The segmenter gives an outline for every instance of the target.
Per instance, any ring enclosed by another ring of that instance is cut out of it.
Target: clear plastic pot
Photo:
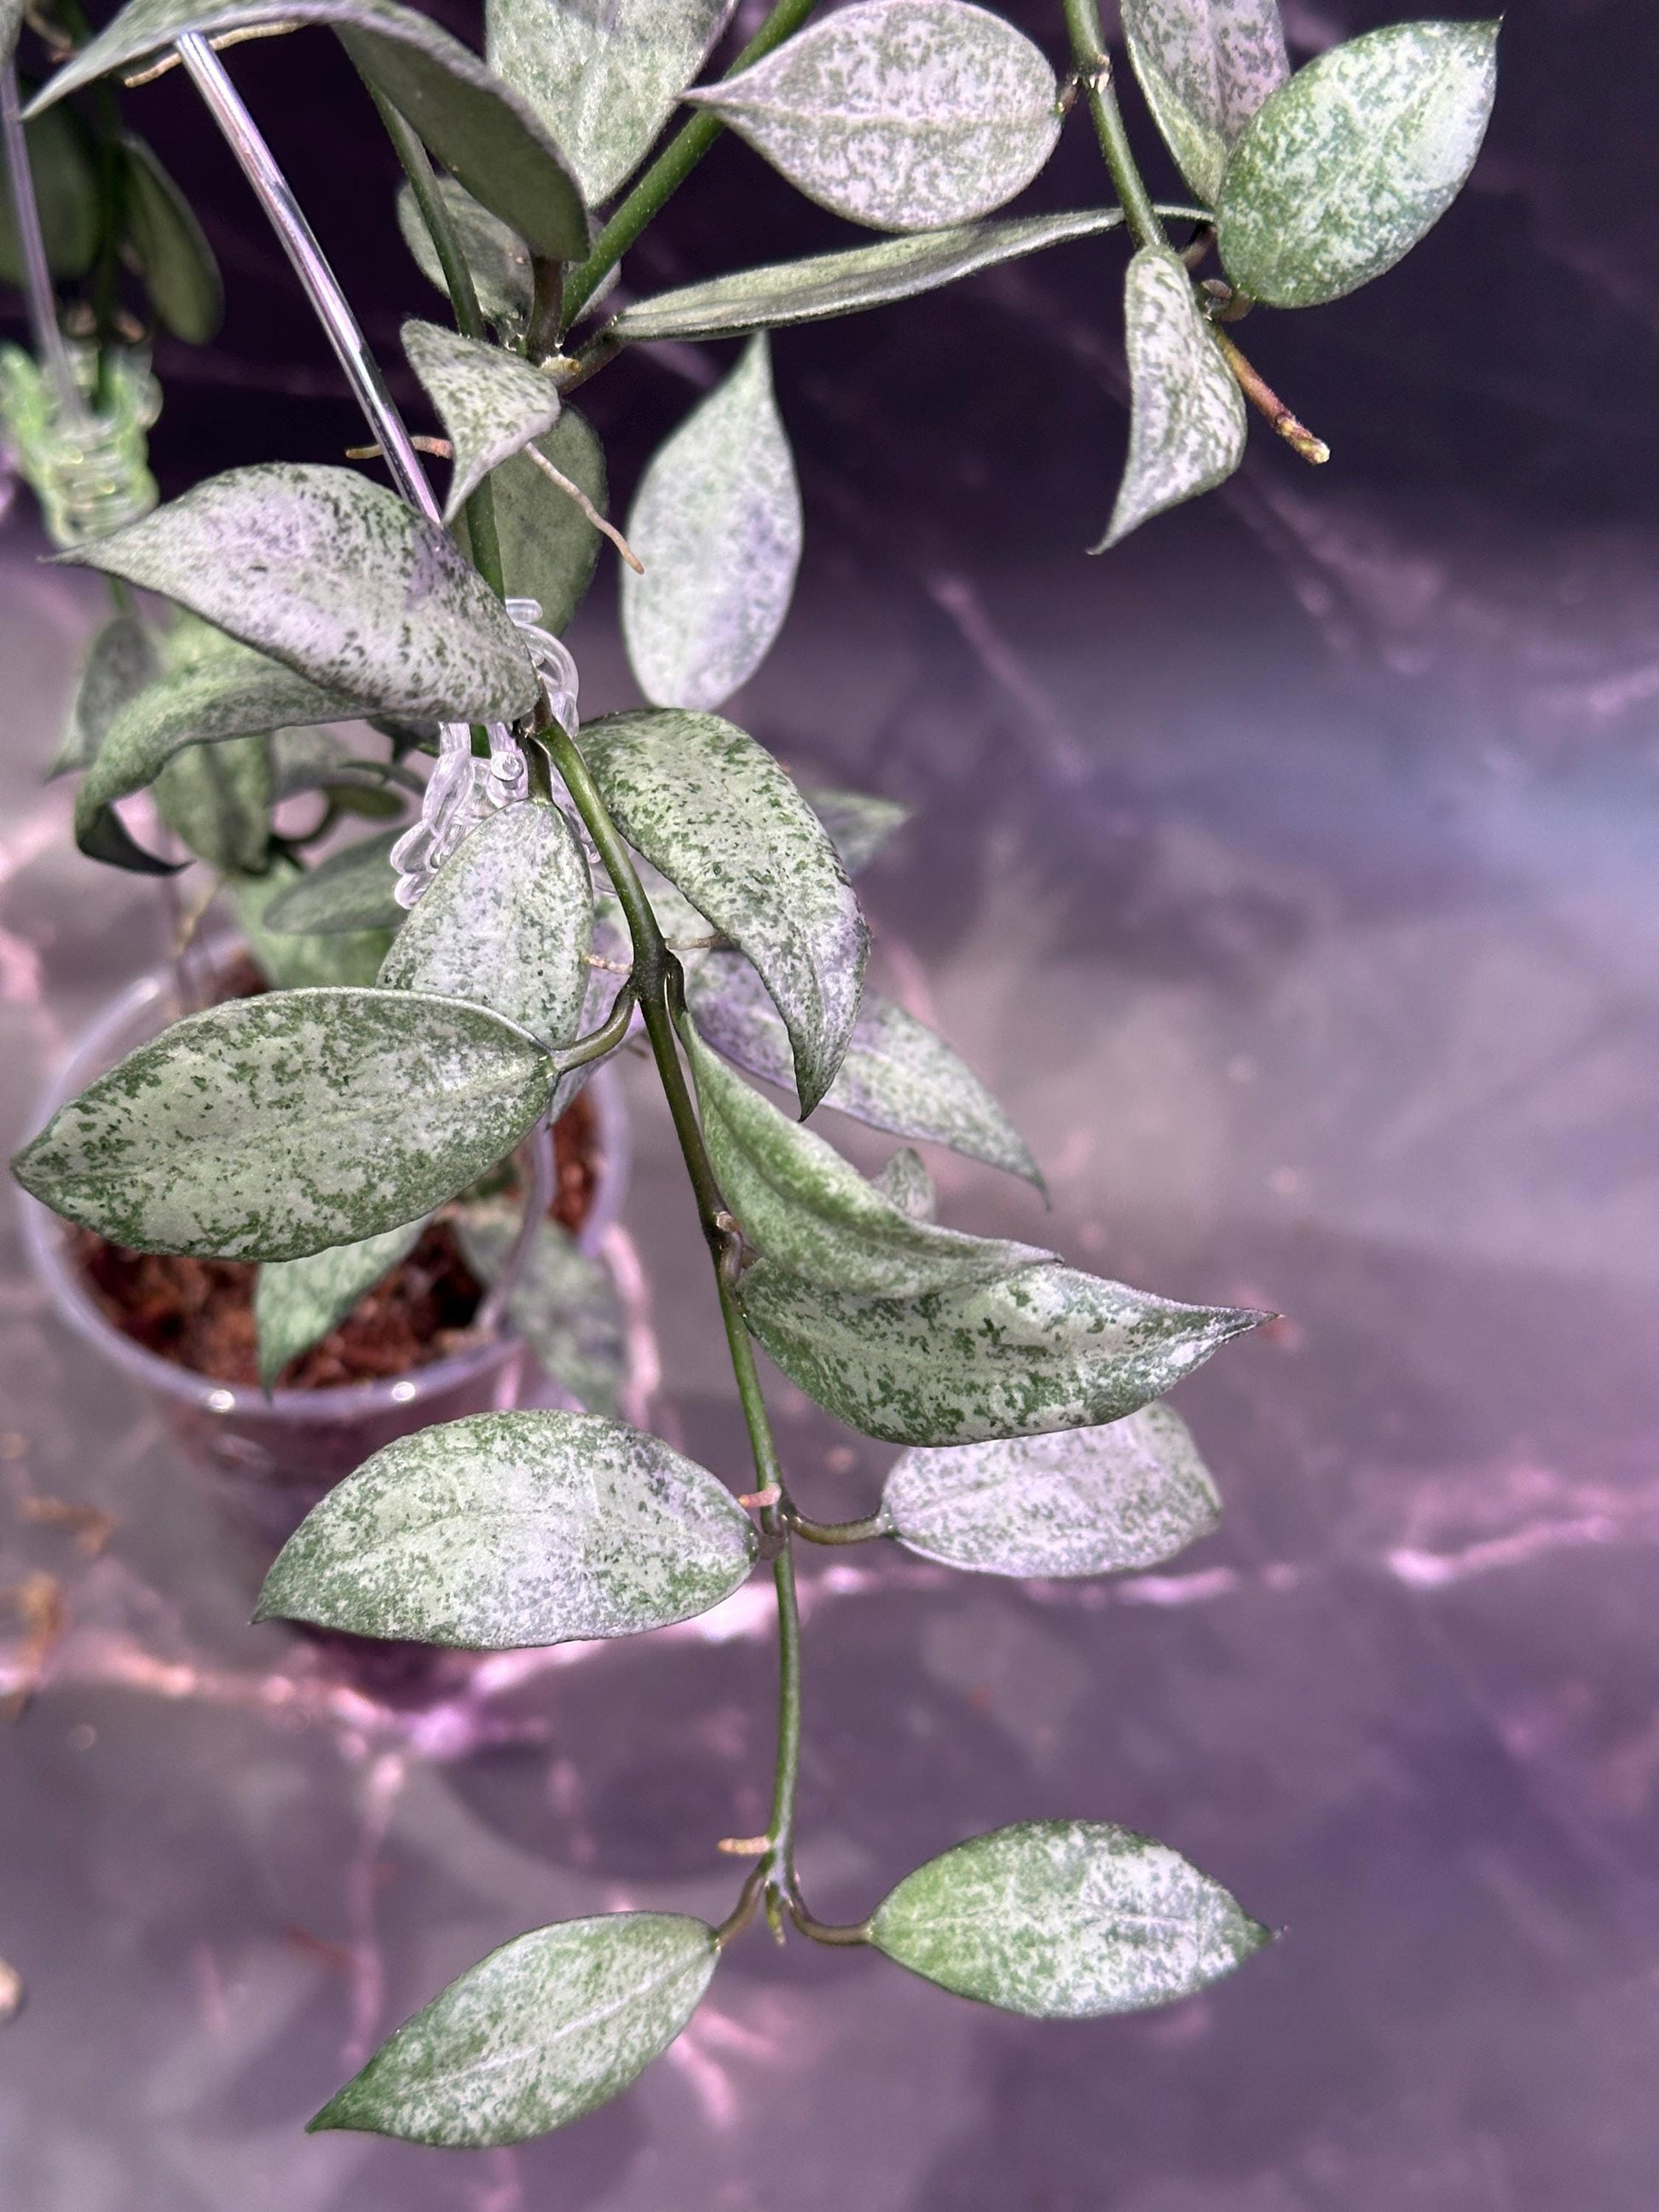
[[[72,1261],[70,1226],[21,1191],[22,1234],[32,1260],[63,1322],[155,1401],[191,1456],[225,1480],[226,1504],[259,1550],[278,1547],[318,1498],[385,1443],[434,1423],[516,1405],[532,1395],[540,1404],[559,1403],[520,1339],[509,1330],[392,1379],[314,1390],[232,1387],[157,1357],[118,1330],[102,1312]],[[32,1127],[40,1128],[71,1097],[177,1017],[173,977],[163,969],[145,975],[106,1008],[84,1033],[39,1103]],[[589,1212],[579,1234],[583,1248],[597,1255],[605,1231],[617,1217],[628,1175],[629,1132],[615,1069],[601,1065],[587,1089],[597,1121],[599,1158]],[[234,939],[208,947],[207,971],[221,970],[238,952]]]

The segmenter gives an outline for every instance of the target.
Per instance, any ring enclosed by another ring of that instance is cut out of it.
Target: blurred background
[[[1179,1297],[1269,1305],[1286,1316],[1178,1393],[1228,1503],[1222,1531],[1164,1571],[1112,1583],[1020,1586],[937,1572],[893,1552],[809,1557],[803,1879],[821,1915],[860,1917],[912,1866],[966,1833],[1027,1815],[1101,1816],[1158,1834],[1224,1881],[1284,1940],[1213,1992],[1153,2015],[1046,2027],[962,2004],[876,1958],[745,1939],[673,2053],[622,2101],[522,2152],[461,2155],[299,2130],[349,2065],[484,1948],[543,1920],[633,1904],[720,1915],[736,1884],[714,1841],[764,1824],[775,1671],[762,1585],[689,1628],[492,1677],[436,1707],[332,1683],[283,1627],[247,1630],[248,1569],[155,1409],[64,1333],[7,1229],[0,1311],[0,1635],[11,1642],[15,1723],[0,1739],[0,1949],[27,1994],[0,2034],[0,2202],[23,2212],[1650,2212],[1659,2154],[1659,1494],[1651,1447],[1659,1400],[1659,349],[1652,117],[1659,27],[1633,0],[1532,0],[1505,24],[1497,116],[1469,190],[1398,271],[1337,306],[1249,321],[1247,349],[1335,458],[1314,472],[1259,428],[1235,482],[1091,562],[1122,460],[1121,241],[1079,243],[914,302],[777,337],[776,380],[804,480],[808,553],[784,641],[731,713],[794,767],[906,801],[915,818],[861,882],[884,986],[941,1029],[1004,1098],[1047,1171],[1055,1204],[939,1155],[947,1219],[1054,1243],[1079,1264]],[[10,1144],[75,1030],[166,946],[155,890],[75,854],[65,788],[40,781],[101,595],[94,578],[48,567],[27,494],[0,536],[0,1094]],[[211,347],[161,346],[155,458],[165,495],[239,461],[338,459],[360,425],[247,194],[176,73],[131,96],[134,117],[190,191],[227,275],[228,315]],[[414,419],[396,325],[438,307],[397,236],[392,155],[335,42],[311,31],[229,57]],[[647,1072],[629,1070],[635,1161],[624,1219],[659,1364],[653,1424],[734,1479],[744,1467],[699,1237]],[[848,234],[726,141],[628,264],[633,293],[842,242]],[[667,346],[631,355],[587,388],[621,512],[645,459],[721,358]],[[868,1510],[890,1452],[841,1430],[771,1376],[788,1466],[809,1512]],[[631,702],[607,565],[573,632],[588,714]],[[1028,204],[1089,205],[1106,189],[1081,115]],[[1287,11],[1299,58],[1389,16],[1336,3]],[[1058,5],[1006,7],[1060,62]],[[1130,88],[1131,131],[1158,187],[1173,190]]]

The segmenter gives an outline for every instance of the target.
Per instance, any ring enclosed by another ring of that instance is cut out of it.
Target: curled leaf
[[[1126,340],[1132,385],[1131,439],[1121,484],[1106,535],[1094,550],[1105,551],[1151,517],[1212,489],[1231,475],[1243,457],[1247,430],[1244,401],[1194,298],[1189,277],[1176,254],[1163,249],[1144,249],[1129,264],[1125,289]]]
[[[401,335],[405,355],[436,408],[453,450],[453,466],[444,511],[446,521],[453,521],[470,495],[493,469],[551,428],[560,412],[560,398],[552,382],[520,356],[413,318],[404,324]]]
[[[1230,153],[1251,117],[1291,73],[1277,0],[1121,0],[1121,15],[1132,64],[1159,129],[1192,188],[1213,205]]]

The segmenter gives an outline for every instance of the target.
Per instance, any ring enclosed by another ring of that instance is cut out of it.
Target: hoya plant
[[[618,2094],[680,2033],[745,1927],[872,1951],[956,1995],[1047,2020],[1168,2003],[1232,1971],[1267,1938],[1223,1887],[1166,1846],[1097,1817],[1025,1821],[965,1840],[910,1873],[855,1925],[815,1917],[795,1868],[803,1686],[796,1547],[890,1544],[965,1573],[1095,1577],[1163,1561],[1216,1523],[1217,1492],[1166,1392],[1262,1316],[1173,1300],[1074,1269],[1054,1251],[943,1225],[917,1142],[1040,1182],[1008,1117],[940,1037],[863,984],[869,935],[853,879],[896,818],[876,799],[805,790],[722,710],[777,640],[802,549],[802,505],[770,371],[769,332],[916,296],[990,264],[1121,229],[1132,412],[1127,464],[1097,551],[1238,467],[1251,404],[1310,461],[1325,450],[1261,381],[1232,336],[1246,311],[1316,307],[1389,270],[1445,211],[1476,157],[1493,93],[1494,23],[1416,21],[1369,33],[1292,70],[1273,0],[1122,0],[1123,33],[1145,103],[1194,199],[1154,205],[1132,152],[1093,0],[1063,0],[1043,43],[967,0],[781,0],[722,74],[729,0],[487,0],[484,58],[398,0],[133,0],[94,36],[65,0],[46,0],[59,65],[32,103],[33,158],[131,84],[181,64],[263,203],[365,410],[369,470],[270,458],[76,544],[70,556],[171,606],[100,638],[76,707],[77,834],[103,860],[152,866],[117,809],[143,788],[228,881],[279,988],[183,1018],[71,1101],[17,1158],[19,1181],[58,1213],[136,1249],[251,1260],[303,1291],[288,1343],[371,1284],[429,1214],[485,1178],[631,1037],[655,1065],[702,1229],[754,1466],[736,1488],[649,1434],[600,1413],[509,1410],[427,1428],[380,1450],[314,1508],[271,1567],[258,1616],[484,1650],[639,1634],[714,1608],[763,1565],[776,1592],[781,1713],[769,1820],[724,1921],[638,1911],[540,1927],[493,1951],[399,2029],[312,2122],[453,2146],[505,2145],[558,2126]],[[403,167],[403,231],[452,318],[406,323],[404,349],[439,419],[450,470],[440,499],[305,220],[215,50],[312,24],[344,44]],[[623,258],[724,131],[737,132],[781,180],[878,239],[642,298],[610,290]],[[604,456],[570,396],[642,343],[666,338],[738,348],[644,472],[622,533],[604,524]],[[899,1449],[878,1503],[850,1524],[815,1520],[774,1445],[756,1347],[830,1415]],[[579,721],[577,670],[561,637],[592,574],[601,526],[619,541],[625,647],[645,707]],[[277,795],[308,777],[325,792],[408,798],[412,815],[313,868],[271,827]],[[1100,202],[1067,212],[1003,216],[1082,110],[1104,155]],[[869,1180],[813,1126],[823,1105],[904,1140]],[[384,732],[386,757],[349,759],[318,735],[349,717]],[[152,173],[112,122],[129,194]]]

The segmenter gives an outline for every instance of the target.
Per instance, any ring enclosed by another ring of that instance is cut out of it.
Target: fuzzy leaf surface
[[[121,141],[126,155],[125,180],[127,237],[162,327],[187,343],[204,344],[216,334],[223,318],[223,284],[213,252],[189,204],[146,142],[129,133]]]
[[[1003,19],[959,0],[864,0],[794,35],[750,68],[687,97],[708,106],[810,198],[854,222],[894,231],[927,231],[972,221],[1015,197],[1045,164],[1058,137],[1057,86],[1048,63],[1031,42]]]
[[[140,62],[160,56],[185,31],[217,38],[233,31],[320,23],[334,27],[362,72],[392,102],[464,187],[538,251],[557,258],[580,259],[588,247],[586,219],[579,189],[557,146],[524,100],[430,17],[390,0],[130,0],[100,33],[56,73],[33,105],[37,111],[109,73],[127,74]]]
[[[750,1328],[777,1365],[820,1406],[864,1434],[911,1445],[951,1445],[1094,1426],[1118,1419],[1162,1395],[1262,1316],[1242,1310],[1186,1306],[1052,1262],[1027,1267],[1000,1281],[900,1298],[837,1291],[763,1260],[744,1273],[738,1294]]]
[[[444,510],[445,521],[453,521],[471,493],[492,469],[553,427],[560,412],[560,397],[551,382],[520,356],[412,318],[404,323],[401,334],[404,353],[435,407],[453,448],[453,465]]]
[[[1126,342],[1132,387],[1130,441],[1122,479],[1107,533],[1095,550],[1105,551],[1150,518],[1215,487],[1232,474],[1243,459],[1247,433],[1244,400],[1197,303],[1188,274],[1173,252],[1144,248],[1130,261],[1125,284]]]
[[[278,857],[263,875],[227,878],[224,889],[250,954],[268,985],[278,990],[333,985],[374,986],[392,939],[386,929],[301,935],[267,928],[264,915],[280,896],[305,878],[302,871],[292,862]]]
[[[476,1415],[428,1428],[383,1448],[314,1507],[281,1552],[264,1585],[257,1618],[292,1617],[355,1633],[480,1649],[507,1649],[629,1635],[695,1617],[719,1603],[748,1576],[757,1543],[752,1522],[716,1477],[648,1434],[600,1416],[556,1412],[509,1412]]]
[[[569,2123],[621,2093],[684,2029],[708,1986],[719,1956],[712,1929],[701,1921],[670,1913],[620,1913],[555,1924],[504,1944],[462,1975],[393,2035],[311,2124],[311,2130],[359,2129],[447,2148],[477,2148],[514,2144]]]
[[[732,11],[733,0],[488,0],[486,52],[491,67],[529,102],[563,149],[591,205],[611,197],[649,151],[684,89],[695,79]]]
[[[1218,206],[1218,247],[1229,278],[1255,298],[1281,307],[1310,307],[1342,296],[1384,272],[1416,244],[1449,206],[1475,163],[1495,96],[1498,21],[1419,21],[1389,26],[1327,50],[1272,96],[1245,130],[1229,162]]]
[[[194,855],[222,872],[258,873],[267,860],[275,781],[270,739],[258,732],[216,744],[185,747],[173,757],[155,781],[153,795],[161,818]]]
[[[971,1571],[1014,1576],[1078,1577],[1146,1567],[1170,1558],[1218,1525],[1221,1503],[1184,1421],[1164,1404],[1154,1403],[1107,1425],[903,1455],[888,1474],[883,1504],[896,1534],[908,1548],[939,1563]]]
[[[469,832],[411,912],[390,950],[380,979],[384,986],[473,1001],[503,1015],[554,1049],[569,1044],[576,1035],[591,975],[586,957],[592,935],[593,898],[586,854],[562,811],[550,805],[525,804],[497,811]]]
[[[401,825],[337,850],[274,896],[263,912],[264,928],[273,934],[318,935],[396,930],[405,922],[405,914],[393,896],[397,876],[390,860],[390,851],[403,833]]]
[[[967,1841],[916,1869],[892,1891],[874,1916],[870,1941],[898,1964],[955,1993],[1032,2018],[1078,2019],[1143,2009],[1188,1996],[1227,1975],[1272,1938],[1269,1931],[1249,1917],[1228,1892],[1172,1850],[1133,1832],[1103,1822],[1048,1820],[1018,1823]]]
[[[438,177],[434,179],[471,275],[482,311],[504,337],[519,337],[527,326],[533,298],[533,269],[529,250],[521,239],[450,177]],[[399,187],[396,204],[398,228],[416,264],[430,283],[448,297],[447,282],[411,187],[406,182]]]
[[[912,1139],[935,1142],[1043,1188],[1041,1175],[1029,1149],[991,1092],[936,1033],[890,1000],[866,990],[841,1067],[822,1103],[868,1125]],[[688,1003],[703,1037],[740,1066],[783,1088],[793,1087],[787,1033],[753,968],[738,954],[713,951],[702,959],[686,978]]]
[[[967,276],[1075,239],[1099,234],[1121,225],[1121,210],[1115,208],[990,222],[965,224],[886,240],[876,244],[722,276],[632,303],[610,325],[614,336],[633,342],[709,340],[809,323],[862,311],[934,290]]]
[[[607,1267],[589,1255],[560,1224],[550,1219],[538,1224],[526,1260],[507,1298],[507,1316],[544,1373],[569,1391],[587,1412],[614,1416],[627,1364],[625,1327],[615,1284]],[[514,1247],[520,1224],[517,1201],[494,1200],[463,1206],[454,1221],[466,1264],[483,1282],[494,1283]]]
[[[757,743],[734,726],[712,714],[662,710],[613,715],[585,726],[581,746],[604,797],[628,840],[672,880],[713,927],[731,938],[755,965],[787,1029],[802,1112],[811,1112],[835,1078],[856,1018],[868,947],[868,932],[842,862],[822,825],[791,779]]]
[[[1134,70],[1158,127],[1191,187],[1212,207],[1219,191],[1229,154],[1251,118],[1291,73],[1277,0],[1121,0],[1121,23]]]
[[[917,1220],[877,1188],[816,1133],[790,1121],[729,1069],[688,1027],[685,1041],[695,1078],[703,1132],[718,1182],[751,1245],[794,1273],[848,1291],[908,1298],[928,1290],[996,1279],[1050,1255],[1031,1246],[973,1237]]]
[[[443,530],[427,522],[390,491],[344,468],[270,463],[228,471],[68,558],[161,593],[326,689],[344,692],[365,707],[450,721],[510,719],[531,708],[537,696],[533,670],[508,615]]]
[[[131,1249],[261,1261],[287,1260],[379,1233],[425,1214],[483,1174],[514,1148],[548,1104],[550,1063],[534,1041],[482,1007],[380,990],[316,988],[228,1002],[178,1022],[70,1101],[12,1164],[23,1188],[58,1212]]]
[[[513,457],[495,471],[491,480],[507,588],[510,595],[534,599],[542,606],[542,624],[556,635],[564,630],[589,586],[597,561],[601,536],[577,504],[537,466],[526,451]],[[609,496],[604,449],[586,417],[567,404],[552,432],[532,442],[553,466],[580,488],[600,514],[606,513]]]
[[[422,1218],[363,1240],[325,1249],[301,1258],[264,1265],[258,1270],[253,1299],[261,1383],[269,1389],[287,1364],[327,1335],[378,1282],[410,1254],[426,1225]]]
[[[124,707],[153,682],[161,668],[157,637],[137,616],[116,615],[99,630],[84,659],[68,718],[47,777],[90,767],[110,726]]]
[[[623,570],[621,617],[630,664],[643,692],[657,705],[709,711],[719,707],[753,674],[775,641],[787,614],[801,552],[803,511],[789,442],[775,401],[767,342],[763,335],[752,340],[732,372],[703,399],[654,455],[640,485],[629,520],[628,535],[646,573]]]

